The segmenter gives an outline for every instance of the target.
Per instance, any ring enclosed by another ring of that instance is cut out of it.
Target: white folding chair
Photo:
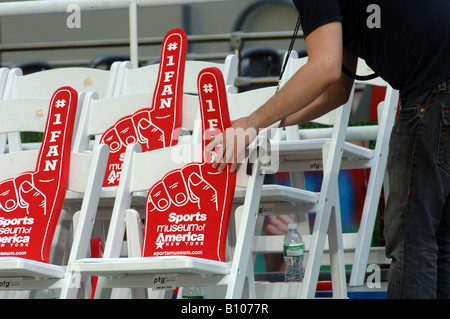
[[[1,167],[9,167],[0,171],[0,181],[12,181],[18,187],[21,176],[28,176],[23,172],[33,172],[33,185],[46,200],[39,205],[32,205],[28,201],[28,217],[34,217],[33,228],[37,229],[45,225],[43,220],[37,218],[40,214],[36,211],[44,209],[45,215],[53,216],[53,221],[48,224],[58,221],[66,193],[65,189],[61,188],[60,197],[51,197],[36,183],[46,176],[37,175],[53,170],[52,165],[46,166],[42,165],[49,154],[57,155],[56,163],[61,160],[61,172],[68,171],[67,191],[84,194],[80,210],[81,220],[74,236],[69,256],[69,261],[88,255],[89,242],[84,233],[89,233],[92,226],[92,219],[96,212],[101,189],[101,184],[106,165],[108,154],[107,146],[99,146],[90,154],[73,153],[70,148],[68,154],[62,152],[62,147],[56,151],[50,146],[61,136],[70,147],[71,137],[70,125],[60,136],[56,124],[62,116],[58,117],[56,111],[49,110],[49,102],[56,107],[61,91],[67,98],[66,89],[62,88],[55,93],[54,99],[32,98],[27,99],[27,103],[12,105],[13,100],[5,101],[0,101],[2,115],[1,119],[0,132],[5,133],[16,131],[18,122],[14,119],[20,116],[20,125],[35,130],[41,131],[50,130],[50,122],[54,121],[53,130],[45,132],[42,149],[21,151],[0,155]],[[9,255],[0,257],[0,277],[10,280],[11,285],[7,288],[11,291],[22,290],[58,289],[61,298],[75,298],[81,281],[81,277],[74,277],[72,273],[68,272],[65,265],[52,262],[52,257],[45,257],[45,250],[52,238],[51,233],[52,226],[48,226],[49,230],[42,244],[43,253],[37,258],[29,253],[24,257],[20,254],[3,250]],[[45,187],[49,189],[58,188],[60,181],[66,179],[61,175],[53,180],[55,185]],[[2,203],[2,217],[3,221],[10,220],[11,212],[4,213],[5,208]],[[68,120],[75,122],[75,113],[69,113]],[[36,115],[36,107],[43,111],[43,116]],[[25,204],[21,201],[17,201],[15,208]],[[70,156],[70,162],[66,162],[62,156]],[[14,197],[5,202],[12,206]],[[51,207],[51,198],[55,198],[55,205]],[[72,90],[71,95],[74,99],[77,92]],[[53,115],[47,121],[47,113]],[[1,196],[9,196],[4,191]],[[63,106],[73,105],[68,102]],[[42,245],[36,242],[32,245]],[[34,230],[28,227],[29,232]],[[6,229],[5,222],[2,227]],[[46,102],[46,108],[42,101]]]
[[[380,157],[385,157],[388,144],[388,139],[394,118],[398,99],[398,93],[388,87],[385,104],[378,126],[362,127],[352,127],[348,128],[346,122],[343,128],[346,139],[341,148],[342,160],[337,169],[372,168],[361,226],[359,238],[363,237],[363,240],[356,240],[356,234],[343,234],[343,244],[345,249],[354,252],[357,245],[361,247],[356,254],[354,268],[358,259],[367,260],[367,255],[361,257],[363,252],[368,254],[383,177],[385,164]],[[280,171],[286,170],[290,172],[292,187],[304,188],[304,181],[303,172],[313,169],[320,170],[326,167],[321,157],[306,155],[314,149],[317,150],[329,140],[335,128],[311,129],[298,130],[297,126],[287,127],[284,138],[280,143]],[[264,252],[280,252],[282,237],[272,238],[271,243],[259,244],[257,250]],[[302,296],[310,298],[314,296],[315,283],[310,281],[308,269],[305,274],[305,279],[302,286]],[[287,79],[297,70],[306,63],[306,59],[297,59],[294,53],[289,62],[286,74]],[[307,219],[300,219],[300,229],[305,236],[306,248],[311,256],[313,247],[310,243],[309,232],[309,223]],[[347,141],[360,141],[377,139],[377,144],[375,150],[355,145]],[[339,110],[337,109],[315,120],[323,124],[332,124]],[[306,146],[306,151],[303,155],[298,153],[298,147],[302,144]],[[361,270],[363,277],[365,272],[365,264],[356,268]],[[353,93],[345,107],[351,108]],[[346,286],[345,277],[341,277],[341,287]],[[340,290],[338,296],[346,296],[345,290]],[[351,265],[352,261],[347,259],[343,262]],[[319,266],[321,257],[316,260],[315,264]],[[328,250],[332,247],[325,247],[321,242],[320,246]],[[339,210],[339,202],[334,209]],[[338,217],[335,222],[341,222]],[[333,185],[337,190],[338,184]],[[360,67],[365,64],[360,62]],[[305,282],[309,287],[305,287]]]
[[[268,170],[293,172],[297,171],[308,170],[312,161],[320,161],[324,168],[324,178],[320,192],[309,191],[299,185],[295,187],[289,187],[281,185],[265,184],[262,188],[260,201],[261,205],[260,216],[275,214],[295,214],[299,220],[306,221],[305,215],[309,213],[316,213],[313,235],[306,234],[307,247],[309,251],[303,283],[297,292],[297,297],[310,298],[314,295],[318,278],[326,238],[329,234],[329,238],[334,294],[335,298],[345,298],[346,294],[345,273],[343,255],[342,229],[341,229],[337,187],[339,170],[342,156],[341,150],[344,149],[344,141],[352,100],[334,111],[332,116],[327,116],[333,120],[328,123],[332,125],[332,137],[316,140],[282,139],[282,136],[271,140],[272,160],[278,160],[278,163],[270,163]],[[245,99],[235,103],[232,101],[242,94],[248,94],[247,101],[253,100],[260,96],[259,106],[273,95],[275,88],[265,88],[228,96],[231,116],[236,108],[241,108],[240,113],[246,104]],[[254,253],[273,251],[276,243],[276,251],[281,252],[283,247],[280,240],[274,236],[259,236],[261,231],[262,223],[255,230]],[[245,197],[245,190],[237,189],[235,195],[237,204]],[[248,109],[243,112],[253,112]],[[242,113],[236,116],[246,115]]]
[[[105,298],[110,297],[110,288],[115,287],[155,287],[155,281],[161,285],[159,278],[171,279],[173,284],[177,286],[196,286],[200,285],[219,286],[227,286],[226,297],[231,298],[238,298],[242,296],[245,279],[249,281],[249,288],[255,287],[251,284],[253,278],[248,276],[248,269],[250,258],[251,242],[248,238],[248,233],[252,236],[258,208],[259,194],[262,183],[263,175],[259,173],[261,166],[258,160],[253,166],[253,173],[250,178],[245,177],[243,181],[247,186],[248,191],[244,204],[239,233],[236,241],[235,250],[230,262],[217,259],[208,259],[191,256],[179,256],[139,257],[139,254],[133,253],[132,257],[119,258],[124,233],[127,228],[127,235],[136,239],[138,248],[134,250],[140,252],[142,243],[140,239],[138,227],[127,227],[125,220],[126,214],[133,214],[130,204],[132,200],[133,193],[148,190],[161,181],[165,174],[183,168],[190,163],[203,163],[203,144],[183,144],[142,153],[139,152],[139,145],[133,144],[127,148],[122,175],[119,186],[105,248],[103,258],[79,259],[68,268],[75,273],[88,274],[100,276],[96,292],[98,297]],[[222,187],[222,181],[214,177],[208,180],[211,186],[209,190]],[[203,108],[217,106],[216,101],[211,104],[201,99]],[[152,216],[147,214],[146,225],[147,232],[152,222]],[[204,109],[204,123],[209,126],[209,121],[205,120],[208,110]],[[223,222],[220,229],[226,229],[229,223]],[[215,77],[219,78],[220,71],[215,69]],[[220,128],[221,118],[216,122]],[[209,69],[205,69],[202,74],[208,73]],[[250,291],[250,295],[254,296],[254,292]],[[216,111],[212,116],[218,116]],[[165,286],[166,290],[172,288]],[[143,251],[145,251],[145,240]]]
[[[9,70],[7,76],[3,95],[3,99],[9,106],[20,111],[33,112],[35,121],[27,126],[19,114],[4,125],[13,128],[9,133],[0,135],[0,153],[9,152],[15,152],[40,148],[40,142],[32,143],[22,143],[21,134],[28,132],[38,132],[42,133],[45,126],[46,112],[50,98],[55,90],[64,86],[70,86],[77,90],[80,95],[80,101],[86,92],[95,90],[100,98],[106,98],[112,96],[116,83],[117,75],[122,62],[115,62],[109,71],[89,68],[61,68],[42,71],[22,76],[22,71],[16,68]],[[52,262],[61,263],[66,256],[65,245],[71,239],[69,230],[72,220],[71,215],[69,220],[62,222],[58,227],[54,245],[61,246],[60,250],[53,250]],[[81,204],[82,195],[78,195],[78,203],[71,197],[71,202],[67,201],[65,207],[65,211],[77,210]],[[81,101],[78,108],[81,110],[82,106]],[[78,118],[75,123],[77,127]]]
[[[352,269],[349,284],[351,286],[359,286],[363,285],[368,262],[378,264],[388,264],[389,260],[384,255],[384,247],[371,247],[371,243],[380,199],[381,190],[384,184],[386,197],[388,192],[386,180],[386,164],[389,148],[389,139],[395,120],[399,98],[399,92],[393,89],[389,84],[379,77],[366,81],[354,81],[358,84],[386,87],[385,99],[377,107],[378,125],[357,126],[347,127],[346,140],[343,155],[341,169],[370,169],[370,173],[362,211],[360,224],[357,233],[344,233],[344,247],[347,252],[346,257],[346,264],[352,265]],[[301,139],[322,138],[330,136],[331,130],[326,128],[313,130],[309,129],[298,130],[295,125],[286,129],[286,139]],[[357,74],[363,76],[373,73],[364,60],[358,58]],[[294,72],[305,63],[305,59],[296,59],[294,53],[290,70]],[[352,144],[351,142],[376,141],[375,148],[371,149],[360,144]],[[302,180],[302,176],[294,172],[291,176],[291,181],[294,185]],[[320,163],[314,163],[315,167],[320,167]]]

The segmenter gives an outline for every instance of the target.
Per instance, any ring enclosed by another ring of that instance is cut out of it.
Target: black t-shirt
[[[400,97],[406,100],[410,98],[418,97],[450,77],[450,0],[293,0],[299,12],[303,31],[306,37],[317,28],[325,24],[336,21],[342,21],[344,49],[364,59],[370,67],[394,88],[400,90]]]

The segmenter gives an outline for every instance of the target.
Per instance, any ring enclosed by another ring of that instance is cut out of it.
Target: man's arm
[[[309,105],[298,111],[288,116],[282,120],[280,126],[286,126],[309,122],[323,115],[344,104],[348,101],[350,95],[354,80],[342,72],[339,80]],[[350,53],[344,50],[343,53],[343,59],[342,64],[349,70],[354,73],[356,72],[357,62],[357,57]]]
[[[305,43],[308,53],[308,62],[299,70],[292,77],[277,94],[249,117],[251,127],[258,128],[264,128],[304,108],[309,105],[325,92],[341,78],[341,68],[343,55],[342,42],[342,28],[340,22],[334,22],[322,26],[315,30],[305,39]]]
[[[232,163],[230,171],[236,170],[238,156],[252,141],[255,137],[258,129],[267,127],[280,120],[303,109],[315,101],[331,87],[341,79],[341,71],[343,58],[342,37],[342,29],[341,22],[332,22],[319,27],[306,38],[305,42],[308,53],[308,61],[285,85],[281,90],[262,106],[248,117],[241,118],[233,122],[231,127],[224,133],[216,136],[206,149],[210,151],[217,145],[223,144],[220,148],[216,149],[217,154],[213,166],[222,171],[228,163]],[[237,143],[243,138],[237,135],[251,130],[255,131],[253,135],[246,134],[247,140],[243,143]]]

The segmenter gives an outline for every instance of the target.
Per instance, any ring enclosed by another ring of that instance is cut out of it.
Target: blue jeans
[[[388,163],[389,192],[385,215],[386,256],[392,259],[390,270],[387,298],[450,298],[450,130],[450,79],[433,90],[418,98],[402,102],[399,115],[391,135]]]

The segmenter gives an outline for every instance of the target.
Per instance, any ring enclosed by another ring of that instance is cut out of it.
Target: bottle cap
[[[288,225],[288,229],[291,230],[297,229],[297,224],[295,223],[289,223]]]

